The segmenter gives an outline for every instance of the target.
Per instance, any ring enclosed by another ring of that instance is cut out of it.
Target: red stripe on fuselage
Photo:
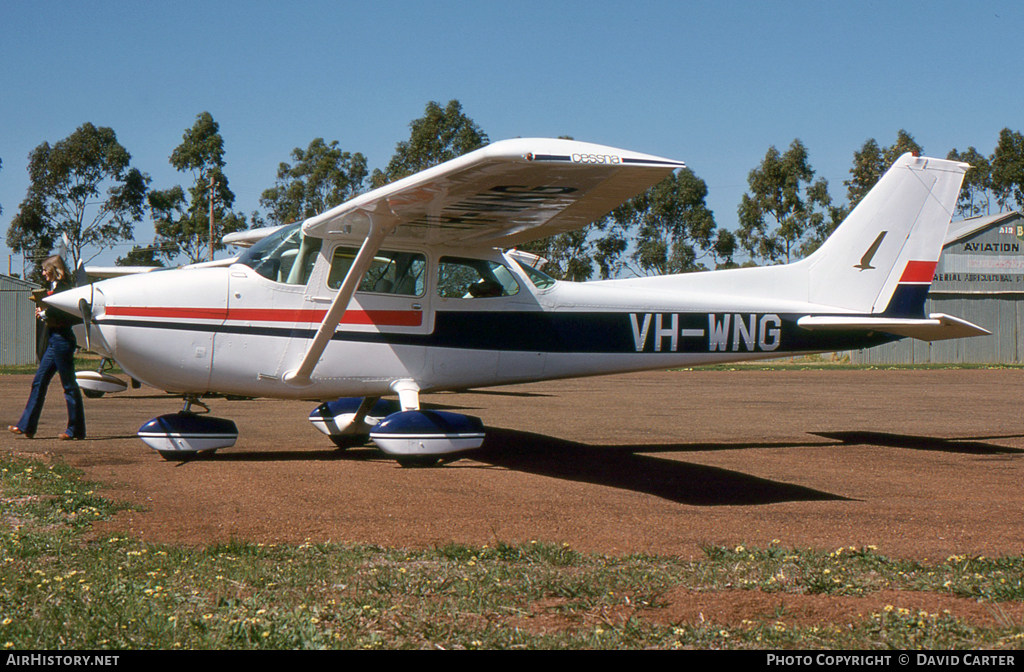
[[[156,318],[177,320],[184,319],[221,320],[271,322],[308,323],[312,324],[322,322],[327,310],[257,309],[235,309],[176,307],[114,306],[106,306],[105,314],[115,316]],[[422,325],[422,315],[421,311],[397,310],[347,310],[340,324],[404,327],[416,327]]]
[[[909,261],[906,266],[899,282],[904,283],[930,283],[932,282],[937,262],[913,261]]]

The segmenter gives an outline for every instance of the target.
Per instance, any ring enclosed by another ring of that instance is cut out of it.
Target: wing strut
[[[296,370],[285,373],[283,379],[286,384],[296,387],[304,387],[312,384],[310,377],[313,371],[346,311],[357,288],[363,279],[385,238],[396,228],[398,220],[390,216],[380,216],[374,213],[363,211],[370,218],[370,230],[320,326]]]

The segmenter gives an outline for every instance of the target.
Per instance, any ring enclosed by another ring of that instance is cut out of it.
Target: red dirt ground
[[[78,442],[57,442],[66,416],[58,384],[53,385],[37,439],[29,440],[3,433],[0,449],[62,460],[104,485],[104,495],[140,505],[144,510],[124,513],[100,531],[122,530],[147,541],[196,544],[233,539],[272,542],[330,541],[418,547],[455,542],[470,544],[539,540],[568,544],[578,551],[614,554],[641,552],[698,558],[704,544],[835,548],[874,545],[880,554],[936,561],[954,554],[1010,555],[1024,552],[1021,487],[1024,482],[1024,427],[1018,409],[1023,372],[1016,370],[739,370],[733,371],[675,371],[545,383],[424,397],[425,404],[481,417],[490,431],[484,447],[440,468],[405,469],[370,447],[340,452],[306,420],[314,402],[210,400],[214,415],[235,420],[241,433],[237,446],[187,463],[168,463],[134,436],[149,418],[181,409],[180,400],[148,388],[86,401],[89,439]],[[777,611],[778,601],[787,601],[789,613],[814,613],[822,599],[839,615],[874,612],[898,597],[878,595],[867,601],[746,592],[741,602],[723,597],[680,595],[662,616],[673,621]],[[8,425],[17,420],[27,396],[31,376],[0,376],[0,407]],[[993,616],[990,607],[936,596],[912,597],[928,610],[951,607]],[[1019,605],[1007,605],[1016,624],[1024,620]]]

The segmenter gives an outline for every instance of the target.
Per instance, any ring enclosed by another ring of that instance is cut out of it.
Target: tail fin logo
[[[862,257],[859,264],[854,265],[854,268],[858,268],[862,271],[867,270],[873,270],[876,268],[870,264],[879,247],[887,233],[887,231],[882,231],[868,249]]]

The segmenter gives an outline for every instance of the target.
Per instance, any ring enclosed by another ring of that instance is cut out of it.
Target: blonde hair
[[[54,255],[45,259],[42,264],[42,270],[47,271],[52,275],[54,281],[62,281],[69,277],[70,274],[62,258],[58,255]]]

